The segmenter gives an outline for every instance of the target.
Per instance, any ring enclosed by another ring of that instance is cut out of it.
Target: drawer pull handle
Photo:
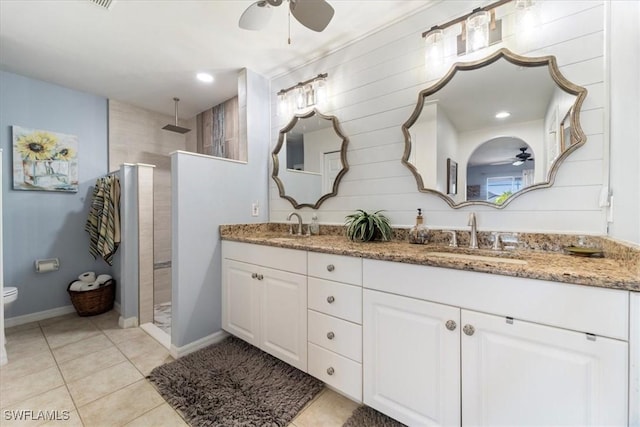
[[[334,302],[335,300],[334,296],[328,296],[327,298],[327,302],[330,304]]]
[[[335,266],[333,264],[329,264],[328,266],[327,264],[327,269],[330,273],[331,272],[335,270]]]
[[[452,320],[448,320],[445,325],[448,330],[453,331],[455,330],[457,326],[456,322]]]
[[[335,336],[334,332],[331,332],[331,331],[327,333],[327,338],[330,340],[332,340]]]
[[[332,375],[333,375],[335,371],[333,367],[329,367],[326,372],[327,372],[327,374],[331,376]]]
[[[468,324],[463,327],[463,331],[466,335],[471,336],[474,334],[475,330],[475,328],[471,325]]]
[[[258,280],[263,280],[264,276],[262,274],[258,274],[257,277]]]
[[[255,279],[258,277],[257,273],[252,273],[251,276],[254,280]]]

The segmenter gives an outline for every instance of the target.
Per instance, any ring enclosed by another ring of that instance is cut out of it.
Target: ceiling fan
[[[290,13],[304,26],[314,31],[319,32],[323,31],[327,26],[331,20],[334,14],[334,9],[326,0],[288,0]],[[284,0],[258,0],[249,6],[242,14],[239,21],[239,27],[243,29],[256,31],[265,28],[270,20],[272,7],[280,6]]]
[[[522,147],[518,150],[522,151],[516,155],[515,158],[514,162],[512,163],[514,166],[518,166],[522,165],[525,161],[533,161],[532,154],[525,151],[529,148],[527,147]]]

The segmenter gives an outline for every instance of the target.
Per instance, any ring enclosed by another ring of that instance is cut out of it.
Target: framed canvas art
[[[13,157],[13,190],[20,190],[78,192],[78,136],[42,130],[30,129],[12,125]]]

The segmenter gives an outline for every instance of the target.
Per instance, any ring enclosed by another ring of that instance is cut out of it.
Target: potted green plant
[[[388,218],[379,211],[373,213],[369,213],[363,210],[359,209],[354,213],[346,216],[346,234],[349,239],[353,241],[359,241],[366,242],[374,240],[380,240],[387,241],[391,239],[392,233],[392,229]]]

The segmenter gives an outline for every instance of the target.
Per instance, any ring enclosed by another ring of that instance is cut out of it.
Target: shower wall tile
[[[171,300],[171,268],[162,268],[154,270],[154,304],[160,304],[172,301]]]

